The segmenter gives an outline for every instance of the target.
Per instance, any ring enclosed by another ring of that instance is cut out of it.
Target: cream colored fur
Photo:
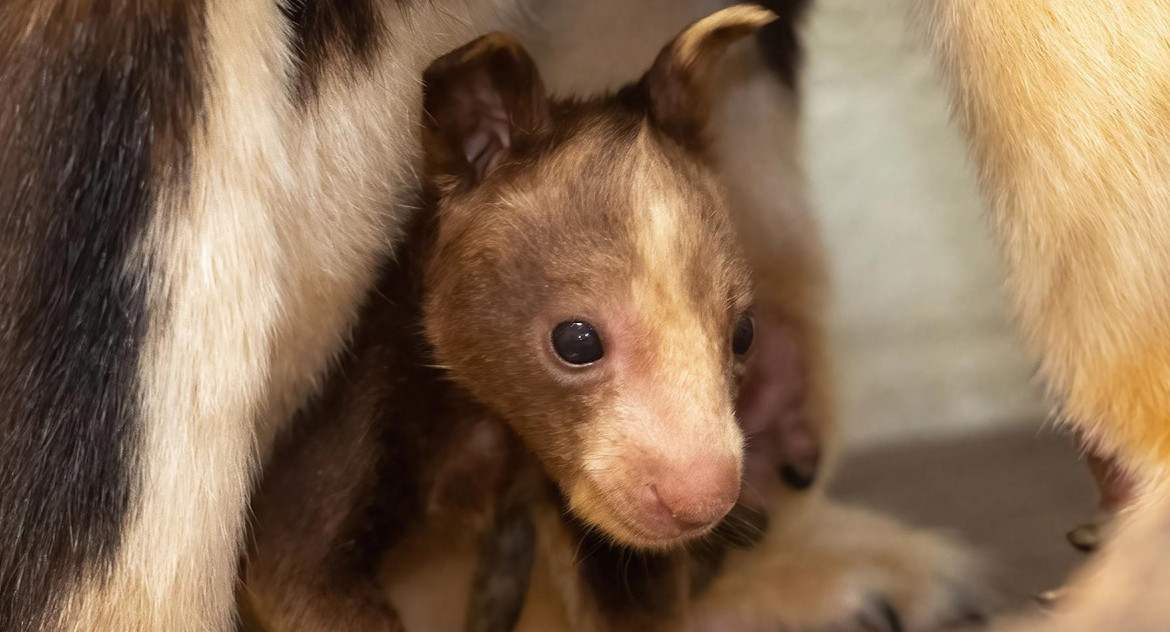
[[[415,6],[407,17],[388,7],[383,22],[388,27],[369,73],[330,68],[322,79],[318,96],[300,110],[293,101],[291,56],[285,19],[272,1],[216,0],[208,10],[208,109],[194,149],[194,163],[188,189],[167,195],[142,255],[157,271],[159,281],[150,288],[151,323],[141,369],[145,426],[141,495],[113,569],[94,569],[90,588],[68,601],[62,623],[64,629],[138,631],[226,630],[230,628],[237,557],[251,480],[276,430],[308,393],[343,341],[378,261],[390,251],[395,225],[403,212],[394,205],[413,182],[421,70],[436,56],[499,24],[507,1]]]

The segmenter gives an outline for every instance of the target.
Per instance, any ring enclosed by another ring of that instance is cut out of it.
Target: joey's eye
[[[603,351],[600,337],[594,327],[590,323],[582,321],[566,321],[555,326],[552,332],[552,344],[558,356],[570,364],[577,365],[585,365],[599,360],[603,355]]]
[[[732,350],[735,355],[744,355],[750,350],[754,337],[754,318],[749,314],[745,313],[739,317],[734,329],[732,339]]]

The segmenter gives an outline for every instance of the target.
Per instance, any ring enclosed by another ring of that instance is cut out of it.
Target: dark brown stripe
[[[368,67],[378,43],[381,26],[375,0],[283,0],[281,9],[292,29],[291,46],[295,61],[294,89],[300,101],[304,102],[316,92],[321,74],[328,63],[334,63],[349,70]]]
[[[129,270],[131,252],[149,222],[164,175],[175,183],[184,180],[189,162],[188,139],[200,105],[197,65],[203,25],[201,2],[191,1],[75,1],[7,3],[0,10],[0,177],[0,473],[0,630],[36,630],[86,568],[112,560],[135,492],[142,429],[137,373],[147,320],[146,269]]]

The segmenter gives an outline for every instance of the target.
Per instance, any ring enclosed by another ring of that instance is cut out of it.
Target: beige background
[[[839,374],[841,417],[847,440],[856,446],[918,438],[939,438],[1021,424],[1036,425],[1045,416],[1030,364],[1011,329],[990,230],[983,218],[958,131],[949,124],[945,98],[924,48],[907,31],[900,0],[818,0],[806,30],[807,64],[805,91],[806,148],[814,205],[820,215],[832,260],[834,291],[831,329]]]

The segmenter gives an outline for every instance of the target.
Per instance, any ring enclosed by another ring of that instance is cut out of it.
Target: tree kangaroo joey
[[[260,628],[275,630],[401,630],[415,600],[388,595],[383,560],[401,558],[400,569],[409,567],[426,539],[449,551],[485,533],[469,629],[499,619],[497,629],[509,629],[519,615],[536,542],[531,514],[542,507],[554,509],[574,547],[598,549],[574,571],[585,587],[620,584],[620,571],[636,554],[657,579],[624,602],[615,590],[582,590],[582,607],[633,630],[670,624],[685,604],[688,572],[683,545],[715,530],[736,503],[744,467],[744,440],[734,412],[737,381],[753,341],[750,280],[720,188],[703,153],[707,71],[725,47],[775,18],[765,9],[736,6],[698,22],[669,43],[642,80],[607,97],[578,101],[550,100],[530,59],[520,46],[502,34],[487,35],[437,60],[424,75],[425,210],[417,216],[408,251],[389,268],[371,296],[349,353],[320,398],[279,447],[256,500],[253,546],[244,569],[243,611]]]
[[[777,447],[764,442],[747,453],[736,409],[744,368],[757,349],[770,347],[764,330],[756,341],[750,274],[705,142],[712,69],[727,47],[775,18],[759,7],[738,5],[698,21],[670,40],[641,79],[607,96],[581,100],[550,99],[527,52],[504,34],[487,35],[437,60],[424,75],[425,206],[409,229],[408,248],[385,272],[368,302],[348,354],[316,402],[279,446],[254,503],[255,528],[240,590],[241,611],[252,628],[267,630],[674,630],[689,627],[694,596],[709,588],[729,550],[752,547],[769,527],[766,506],[740,495],[741,481],[775,469]],[[716,626],[708,603],[698,627]],[[889,524],[863,522],[886,534]]]

